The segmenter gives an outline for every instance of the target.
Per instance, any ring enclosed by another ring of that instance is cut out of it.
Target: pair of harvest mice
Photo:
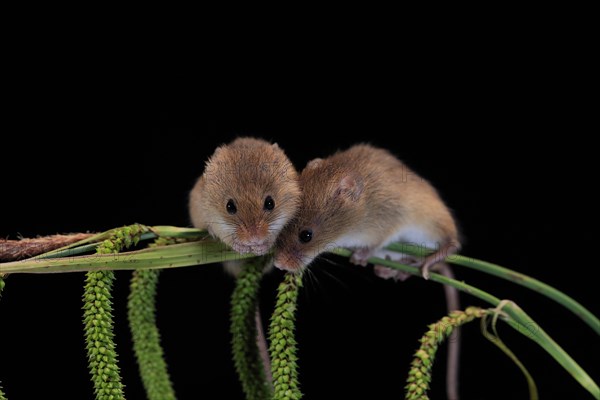
[[[294,272],[302,270],[320,254],[334,247],[346,247],[354,250],[351,262],[366,266],[368,257],[386,255],[382,248],[393,242],[410,242],[438,250],[421,262],[423,276],[427,278],[430,267],[457,251],[460,247],[457,227],[451,214],[433,187],[387,151],[364,144],[359,144],[324,159],[311,160],[299,175],[282,149],[276,144],[253,138],[238,138],[231,143],[217,148],[208,161],[203,175],[197,181],[190,195],[189,208],[192,221],[196,228],[205,229],[238,252],[263,255],[274,249],[274,265],[281,269]],[[383,277],[401,277],[392,270],[377,267],[374,272]]]
[[[300,272],[318,256],[332,248],[343,247],[353,249],[351,263],[365,266],[369,257],[392,258],[400,262],[420,265],[423,276],[427,278],[431,267],[436,264],[442,274],[452,276],[450,269],[442,260],[460,249],[459,233],[451,213],[432,186],[388,151],[365,144],[359,144],[324,159],[314,159],[298,174],[280,146],[260,139],[250,138],[238,138],[229,144],[218,147],[207,163],[203,174],[197,181],[190,194],[189,210],[193,226],[206,230],[238,252],[263,255],[273,251],[275,267],[292,272]],[[459,339],[449,343],[446,383],[448,398],[457,399]],[[387,252],[383,248],[392,242],[409,242],[437,250],[422,261],[397,253]],[[376,265],[374,271],[379,277],[401,279],[407,277],[402,272]],[[261,323],[257,322],[259,337],[257,341],[268,377],[269,372],[265,338],[261,334]],[[449,311],[459,308],[457,290],[448,286],[445,290]],[[225,268],[234,273],[240,268],[227,263]],[[257,310],[257,321],[261,321]]]

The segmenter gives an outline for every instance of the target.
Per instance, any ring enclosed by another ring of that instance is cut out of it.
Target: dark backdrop
[[[600,315],[592,271],[595,267],[591,235],[577,227],[579,223],[590,224],[592,205],[586,179],[588,158],[582,153],[588,146],[577,139],[579,112],[570,106],[572,96],[541,79],[515,81],[513,75],[474,75],[434,77],[426,84],[419,81],[408,91],[378,82],[360,88],[338,81],[336,88],[306,88],[286,86],[266,96],[259,87],[241,93],[224,90],[226,102],[195,97],[187,103],[174,94],[146,98],[146,91],[99,85],[69,90],[65,98],[43,93],[60,93],[61,85],[37,88],[35,96],[24,95],[7,110],[2,149],[0,236],[11,238],[71,232],[100,231],[130,223],[188,226],[187,194],[215,147],[240,135],[258,136],[280,143],[299,170],[311,159],[364,140],[389,149],[436,186],[460,222],[466,239],[463,254],[497,263],[535,277],[570,295]],[[427,324],[445,315],[443,292],[438,284],[414,278],[399,284],[374,278],[371,269],[352,266],[345,259],[329,256],[311,267],[316,279],[307,281],[300,296],[297,323],[301,385],[307,399],[357,398],[401,399],[409,361]],[[0,306],[0,380],[11,400],[40,398],[41,393],[66,399],[92,399],[92,388],[86,367],[81,318],[82,274],[26,275],[10,275]],[[228,311],[233,282],[216,264],[165,271],[160,277],[158,319],[173,380],[180,399],[205,398],[243,398],[230,357]],[[584,323],[552,301],[509,282],[457,267],[457,277],[503,298],[515,300],[589,372],[597,374],[598,338]],[[527,385],[517,368],[471,324],[464,331],[461,384],[464,399],[526,398]],[[542,398],[592,398],[539,347],[503,324],[500,335],[536,377]],[[144,399],[131,348],[125,310],[130,272],[118,272],[115,291],[116,340],[128,399]],[[445,350],[442,346],[434,368],[432,398],[443,398]],[[268,314],[281,274],[277,271],[266,277],[261,298],[264,314]],[[471,296],[461,295],[463,305],[485,305]]]

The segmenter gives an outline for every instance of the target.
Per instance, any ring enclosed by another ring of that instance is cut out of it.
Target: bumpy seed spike
[[[454,311],[436,323],[429,325],[429,329],[420,340],[421,346],[416,352],[411,367],[405,388],[407,390],[405,400],[429,400],[427,393],[431,379],[431,371],[438,346],[445,339],[451,335],[454,329],[477,318],[482,318],[488,311],[475,307],[470,307],[463,311]]]
[[[294,338],[295,313],[299,289],[302,285],[302,275],[287,273],[283,282],[279,285],[275,309],[272,316],[269,330],[270,340],[270,350],[272,361],[272,369],[274,389],[273,400],[292,399],[301,399],[302,394],[299,388],[296,352],[297,354],[296,342]]]
[[[112,309],[112,287],[115,276],[113,271],[91,271],[86,274],[86,281],[84,290],[83,301],[85,334],[91,378],[94,384],[95,395],[97,400],[124,400],[123,386],[117,361],[116,347],[114,341]],[[149,228],[137,224],[129,227],[125,227],[114,231],[110,238],[100,243],[95,251],[99,254],[119,253],[127,243],[131,244]]]

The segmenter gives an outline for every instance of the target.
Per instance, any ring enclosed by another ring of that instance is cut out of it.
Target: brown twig
[[[31,239],[9,240],[0,239],[0,261],[13,261],[32,257],[62,247],[87,238],[93,235],[93,233],[74,233],[76,234],[60,235],[60,234],[41,237]]]

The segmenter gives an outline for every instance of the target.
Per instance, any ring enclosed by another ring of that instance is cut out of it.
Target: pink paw
[[[404,281],[410,277],[411,275],[405,272],[397,270],[387,267],[380,265],[374,265],[374,271],[375,275],[379,277],[384,279],[388,279],[392,278],[396,281]]]
[[[360,248],[362,249],[355,250],[350,258],[350,262],[351,262],[356,265],[367,266],[368,264],[368,259],[372,256],[372,252],[369,249],[365,248]]]

